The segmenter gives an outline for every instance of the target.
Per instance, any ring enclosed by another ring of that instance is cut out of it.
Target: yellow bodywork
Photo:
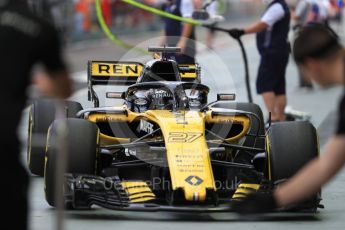
[[[130,201],[133,203],[137,203],[149,201],[155,199],[156,197],[149,187],[146,182],[140,181],[122,181],[121,184],[128,196]]]
[[[144,67],[141,63],[129,62],[108,62],[96,61],[92,61],[89,67],[91,70],[91,76],[96,79],[100,77],[104,77],[115,78],[113,79],[124,77],[136,80],[139,78],[144,68]],[[197,72],[197,68],[198,68],[196,64],[180,64],[178,67],[187,68],[191,71],[187,72],[180,72],[180,76],[182,80],[193,80],[198,77]]]
[[[248,132],[250,125],[250,119],[245,116],[212,116],[212,112],[186,111],[173,112],[166,110],[149,110],[143,113],[135,113],[123,107],[118,109],[128,110],[124,114],[116,114],[92,113],[85,118],[93,122],[125,122],[130,123],[134,121],[143,119],[149,121],[158,125],[161,129],[165,143],[168,164],[171,177],[172,190],[183,189],[186,201],[205,201],[207,190],[216,190],[215,182],[211,165],[211,161],[205,135],[205,125],[210,123],[239,124],[243,125],[243,130],[235,136],[227,139],[230,142],[236,141],[243,137]],[[131,139],[113,137],[100,134],[101,140],[101,144],[122,143],[129,143]],[[146,191],[148,187],[144,186]]]
[[[259,190],[260,186],[259,184],[241,183],[237,188],[235,192],[232,197],[232,199],[242,199],[244,198],[251,193],[256,192]]]
[[[185,199],[189,201],[197,200],[198,201],[204,201],[206,198],[206,189],[211,189],[215,190],[215,183],[211,166],[208,148],[206,143],[204,129],[204,116],[202,113],[189,111],[187,112],[183,111],[178,114],[175,114],[169,111],[148,111],[147,114],[154,118],[156,122],[160,127],[164,136],[167,152],[167,156],[173,191],[180,188],[184,189]]]
[[[140,75],[143,69],[143,65],[139,63],[128,63],[108,62],[93,62],[91,65],[91,75],[95,78],[102,76],[111,77],[124,77],[133,78],[137,79]]]

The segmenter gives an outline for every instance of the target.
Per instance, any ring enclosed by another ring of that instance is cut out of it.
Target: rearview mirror
[[[124,99],[125,97],[125,93],[123,92],[107,92],[106,94],[106,98],[111,99]]]
[[[234,101],[236,98],[236,94],[217,94],[217,101]]]

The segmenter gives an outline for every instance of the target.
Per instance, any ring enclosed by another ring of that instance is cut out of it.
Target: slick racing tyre
[[[266,148],[268,156],[268,179],[277,185],[292,177],[297,172],[306,164],[315,158],[319,156],[319,149],[317,131],[311,123],[304,121],[300,121],[296,122],[286,122],[274,123],[268,130],[266,142]],[[321,198],[321,192],[312,197],[308,200],[294,207],[295,210],[301,210],[316,211]]]
[[[49,127],[55,118],[56,108],[55,109],[56,104],[54,100],[50,99],[40,99],[33,102],[29,109],[28,133],[27,152],[27,161],[29,169],[31,173],[36,175],[43,176],[44,172],[44,161],[46,140],[47,132]],[[66,115],[68,117],[75,117],[77,112],[83,109],[80,103],[71,101],[65,101]]]
[[[44,171],[45,194],[48,204],[55,207],[56,177],[56,165],[59,152],[58,146],[62,145],[58,143],[60,139],[65,140],[65,145],[62,143],[66,148],[66,162],[67,160],[66,172],[73,174],[81,174],[96,175],[98,161],[99,137],[99,130],[96,124],[93,123],[86,120],[73,118],[69,118],[64,120],[55,120],[49,129],[47,141],[47,148]],[[61,128],[61,124],[65,124],[66,130],[66,134],[65,138],[62,137],[58,138],[58,132]],[[60,189],[62,189],[63,185],[60,186]]]

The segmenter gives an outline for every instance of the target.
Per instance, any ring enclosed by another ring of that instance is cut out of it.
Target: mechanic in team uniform
[[[32,69],[35,64],[42,64],[48,75],[42,75],[35,80],[39,88],[45,91],[49,95],[64,98],[70,95],[71,91],[71,83],[68,77],[65,65],[62,60],[59,39],[57,34],[54,28],[46,22],[38,18],[29,11],[26,0],[0,0],[0,74],[1,78],[0,91],[0,97],[2,101],[2,109],[0,115],[2,135],[0,139],[1,153],[1,176],[2,200],[9,203],[5,205],[6,211],[2,212],[2,225],[17,230],[27,229],[27,202],[28,176],[26,171],[20,161],[20,143],[17,136],[18,125],[20,121],[22,112],[25,106],[27,98],[26,91],[31,79],[30,77]]]
[[[287,104],[285,78],[286,68],[289,60],[290,46],[288,42],[288,35],[290,24],[290,11],[285,1],[286,0],[265,0],[263,1],[269,5],[260,21],[249,27],[244,29],[231,29],[230,34],[233,38],[238,38],[245,34],[257,33],[257,47],[260,54],[261,58],[257,79],[257,93],[262,95],[267,109],[272,115],[272,121],[281,121],[285,120],[285,115],[284,111]]]
[[[345,94],[340,102],[338,124],[336,132],[330,139],[327,144],[323,154],[309,163],[293,177],[282,185],[272,194],[252,194],[243,202],[237,206],[237,211],[246,214],[251,214],[263,212],[269,212],[279,207],[283,207],[306,199],[317,193],[323,185],[332,179],[342,168],[345,164]],[[301,29],[295,41],[293,49],[294,58],[300,70],[304,75],[322,86],[345,85],[345,51],[336,34],[329,28],[323,25],[310,25]]]
[[[168,57],[176,60],[180,64],[195,64],[196,46],[195,40],[196,40],[195,32],[195,28],[190,24],[167,18],[164,18],[164,30],[161,43],[160,45],[164,45],[172,47],[176,46],[181,48],[181,53],[173,54],[168,54]],[[201,4],[199,0],[167,0],[164,6],[165,12],[173,14],[182,17],[191,17],[194,10],[195,9],[199,8]]]

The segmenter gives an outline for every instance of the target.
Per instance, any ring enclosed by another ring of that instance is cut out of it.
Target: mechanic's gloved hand
[[[241,214],[256,214],[272,212],[276,209],[277,209],[277,203],[272,193],[252,193],[247,196],[243,201],[239,201],[235,203],[234,202],[233,210],[238,213]]]
[[[234,38],[235,39],[239,39],[243,34],[244,36],[245,32],[243,29],[233,29],[229,30],[229,32],[230,36]]]

